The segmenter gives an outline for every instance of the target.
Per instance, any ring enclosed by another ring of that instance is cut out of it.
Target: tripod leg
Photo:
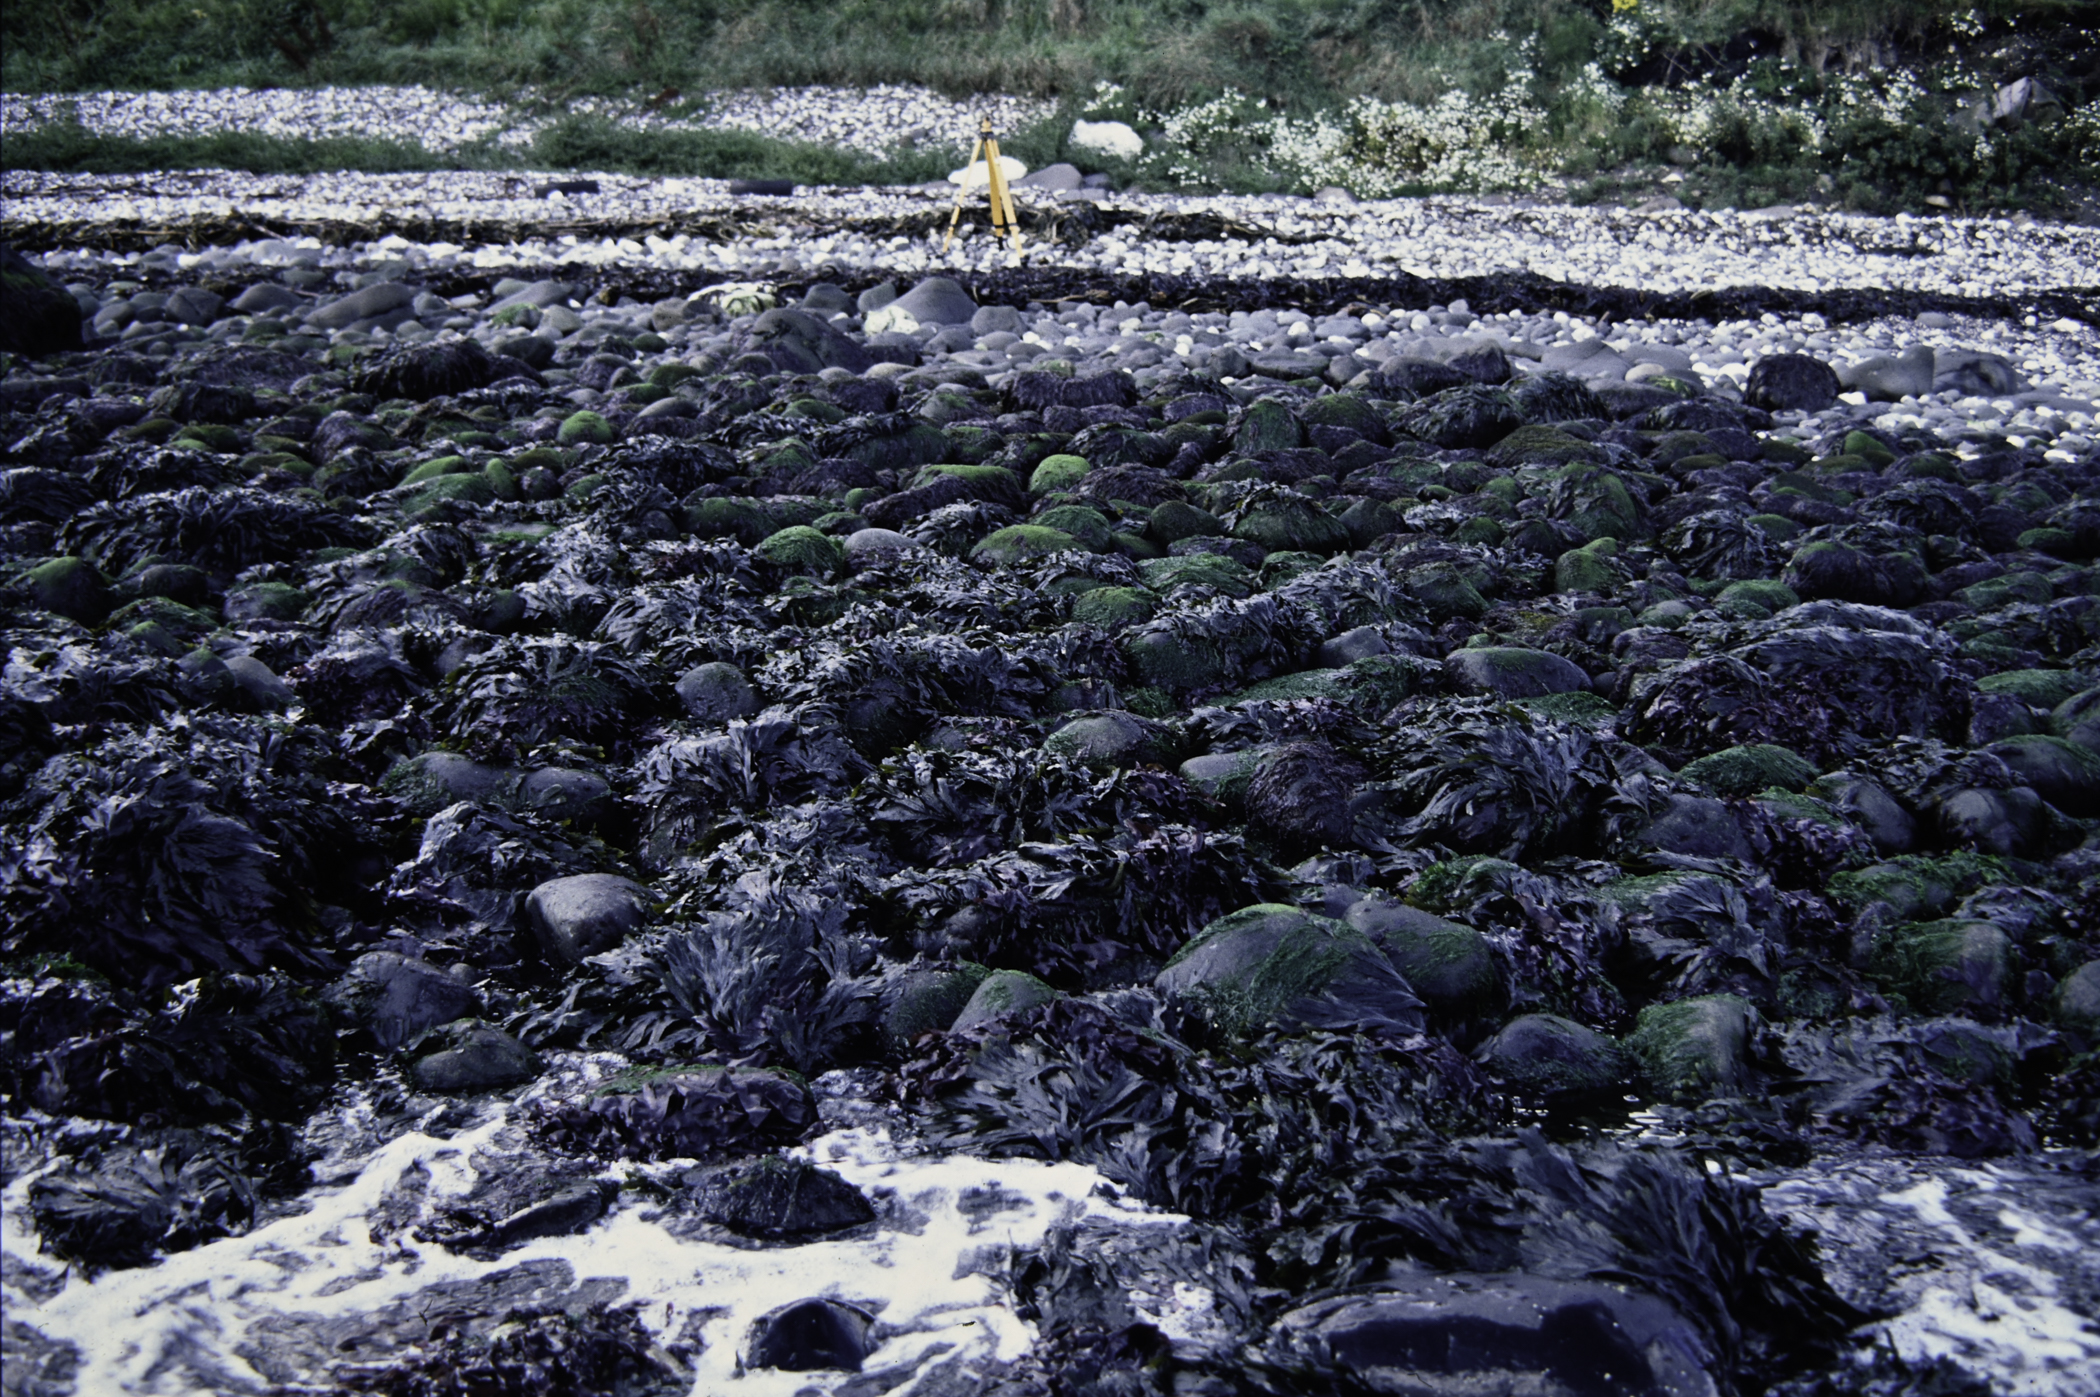
[[[972,154],[970,161],[966,163],[964,181],[958,188],[955,205],[951,215],[951,221],[942,245],[942,250],[946,252],[955,237],[967,190],[967,171],[970,164],[974,164],[983,148],[984,142],[980,139]]]

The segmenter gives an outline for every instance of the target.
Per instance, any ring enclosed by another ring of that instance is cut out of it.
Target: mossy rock
[[[521,496],[521,490],[516,477],[502,461],[490,461],[483,468],[481,474],[487,482],[496,499],[503,501],[517,501]]]
[[[1441,914],[1457,911],[1479,893],[1491,889],[1498,878],[1523,871],[1516,864],[1490,856],[1466,855],[1432,864],[1420,873],[1407,888],[1404,899],[1410,905]]]
[[[1159,598],[1148,590],[1104,585],[1088,591],[1074,601],[1072,615],[1074,621],[1114,631],[1150,619],[1158,608]]]
[[[693,366],[682,362],[658,363],[650,369],[646,381],[665,388],[674,388],[680,383],[701,375],[701,371]]]
[[[400,481],[403,486],[415,485],[444,476],[465,473],[469,468],[467,462],[456,454],[436,458],[417,466]]]
[[[1126,634],[1120,643],[1124,656],[1146,688],[1159,692],[1171,712],[1171,700],[1164,696],[1216,688],[1232,673],[1228,660],[1215,644],[1147,629]],[[1139,713],[1134,695],[1125,699],[1126,706]]]
[[[1128,767],[1147,763],[1172,764],[1178,760],[1184,743],[1179,732],[1169,726],[1122,711],[1105,711],[1074,716],[1049,736],[1043,743],[1044,752],[1089,766],[1105,768]]]
[[[1028,488],[1032,495],[1072,490],[1091,469],[1086,459],[1073,455],[1060,453],[1048,456],[1036,466],[1030,477]]]
[[[1679,775],[1721,795],[1748,796],[1769,788],[1796,792],[1817,777],[1815,766],[1791,750],[1774,744],[1751,744],[1724,749],[1685,764]]]
[[[593,411],[581,410],[565,418],[557,432],[556,440],[563,446],[586,444],[610,444],[615,438],[614,430],[604,417]]]
[[[189,447],[220,455],[239,453],[243,449],[239,433],[233,427],[222,424],[207,424],[193,423],[184,427],[181,432],[169,445],[173,448]]]
[[[1976,887],[2017,881],[2008,865],[1995,856],[1964,851],[1944,856],[1905,855],[1863,868],[1832,874],[1828,890],[1832,899],[1857,916],[1876,904],[1886,907],[1896,921],[1930,920]]]
[[[29,570],[26,579],[34,605],[85,625],[99,625],[110,611],[111,596],[109,580],[94,565],[76,556],[68,555],[54,558]]]
[[[1991,922],[1957,918],[1895,928],[1875,938],[1869,973],[1891,993],[1900,996],[1915,1011],[1928,1014],[1958,1013],[1986,1017],[1995,1015],[2005,1001],[2010,962],[2010,943],[2003,930]]]
[[[1774,614],[1800,604],[1800,597],[1783,583],[1775,580],[1759,579],[1732,582],[1722,589],[1716,598],[1716,606],[1725,612],[1751,619],[1757,619]]]
[[[1255,543],[1268,552],[1303,552],[1326,556],[1350,548],[1348,527],[1313,501],[1297,495],[1268,496],[1244,510],[1232,527],[1231,536]]]
[[[1627,579],[1624,569],[1607,553],[1588,547],[1567,550],[1556,559],[1554,585],[1556,591],[1565,594],[1585,594],[1608,595],[1618,590]]]
[[[1223,1034],[1245,1033],[1268,1023],[1299,1024],[1317,1028],[1354,1029],[1377,1026],[1422,1027],[1421,1002],[1382,951],[1369,938],[1342,922],[1281,904],[1257,904],[1213,921],[1174,954],[1155,981],[1162,991],[1189,996]]]
[[[1244,806],[1249,786],[1268,747],[1254,747],[1242,751],[1210,753],[1190,758],[1181,764],[1178,772],[1190,786],[1212,799],[1233,808]]]
[[[1649,1087],[1660,1095],[1677,1100],[1696,1101],[1742,1091],[1750,1079],[1748,1051],[1756,1016],[1748,1002],[1734,995],[1710,995],[1650,1006],[1640,1012],[1636,1030],[1624,1043]]]
[[[818,576],[829,576],[844,562],[844,550],[839,541],[809,525],[790,525],[773,533],[760,542],[755,551],[760,558],[778,568]]]
[[[2035,708],[2051,710],[2087,687],[2081,674],[2071,670],[2017,669],[1986,676],[1976,681],[1977,690],[1987,694],[2008,694]]]
[[[496,497],[490,482],[480,473],[442,475],[428,480],[403,497],[401,508],[404,515],[412,517],[429,512],[449,503],[456,502],[478,506],[492,503]]]
[[[886,997],[887,1004],[882,1017],[882,1034],[893,1052],[903,1054],[924,1034],[946,1032],[953,1026],[980,985],[993,973],[989,968],[971,961],[904,971]]]
[[[1098,511],[1081,505],[1058,505],[1037,514],[1029,522],[1040,527],[1056,530],[1075,538],[1087,549],[1094,552],[1108,552],[1112,546],[1113,530],[1108,519]]]
[[[1146,536],[1165,547],[1188,538],[1212,537],[1222,535],[1226,529],[1221,519],[1209,511],[1184,501],[1167,500],[1154,507],[1147,518]]]
[[[542,445],[533,447],[520,452],[510,458],[509,465],[514,472],[520,475],[531,469],[545,469],[558,474],[568,469],[569,459],[568,454],[556,448]]]
[[[1085,551],[1078,539],[1061,530],[1033,524],[1018,524],[1001,528],[977,543],[970,552],[973,558],[1000,566],[1016,565],[1031,559],[1066,551]]]
[[[1304,574],[1318,570],[1327,561],[1318,554],[1294,551],[1271,552],[1263,561],[1258,577],[1262,591],[1273,590]]]
[[[424,819],[457,802],[468,801],[497,808],[508,808],[515,803],[523,773],[509,768],[487,766],[457,752],[431,751],[396,763],[380,778],[380,790],[395,798],[412,814]]]
[[[730,496],[717,496],[700,500],[685,507],[687,527],[700,538],[732,538],[754,548],[777,530],[777,521],[757,502],[746,498]]]
[[[1488,941],[1475,929],[1385,897],[1368,897],[1348,908],[1343,920],[1382,946],[1412,988],[1436,1014],[1455,1021],[1499,1017],[1509,1003],[1509,989]]]
[[[1746,522],[1756,528],[1775,544],[1791,542],[1799,537],[1802,532],[1801,526],[1793,520],[1782,515],[1758,512],[1747,517]]]
[[[581,502],[589,499],[607,483],[608,477],[601,473],[592,473],[581,477],[564,488],[563,497],[568,500]]]
[[[1594,731],[1617,718],[1617,710],[1608,699],[1588,690],[1522,698],[1514,701],[1519,707],[1550,720],[1566,723]]]
[[[1209,587],[1226,596],[1239,599],[1251,596],[1257,589],[1258,579],[1254,573],[1235,559],[1216,553],[1196,553],[1152,560],[1140,564],[1139,569],[1147,585],[1156,591],[1165,594],[1180,586],[1189,585]]]
[[[1006,1016],[1026,1012],[1063,997],[1062,993],[1035,976],[1016,970],[996,970],[983,979],[976,987],[962,1010],[953,1022],[951,1031],[959,1031]]]
[[[1307,670],[1262,681],[1237,692],[1221,701],[1228,705],[1269,700],[1326,699],[1346,706],[1370,718],[1384,713],[1410,695],[1424,692],[1433,686],[1435,669],[1427,663],[1405,655],[1375,655],[1360,659],[1338,668]]]
[[[306,593],[291,585],[279,582],[262,582],[230,591],[224,599],[223,611],[230,622],[258,619],[289,622],[296,621],[304,614],[310,600]]]
[[[1280,402],[1264,398],[1250,404],[1244,411],[1233,437],[1234,448],[1241,453],[1251,455],[1266,451],[1294,448],[1303,443],[1303,426],[1288,407]]]
[[[1848,433],[1841,448],[1841,454],[1859,457],[1878,470],[1893,464],[1896,458],[1894,452],[1877,438],[1863,431],[1856,430]]]

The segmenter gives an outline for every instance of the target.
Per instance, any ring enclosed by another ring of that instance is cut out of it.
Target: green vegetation
[[[394,83],[476,92],[553,120],[527,148],[480,146],[442,155],[374,141],[193,137],[124,141],[69,128],[8,132],[6,166],[90,171],[223,165],[270,171],[518,166],[849,182],[918,180],[944,171],[963,135],[883,162],[743,133],[632,129],[568,107],[583,96],[675,120],[703,115],[710,91],[775,85],[920,83],[952,94],[999,90],[1060,99],[1058,119],[1002,143],[1031,166],[1066,156],[1061,140],[1075,116],[1129,120],[1149,137],[1139,160],[1087,162],[1147,187],[1301,189],[1341,183],[1364,195],[1566,184],[1581,198],[1672,192],[1692,206],[1817,198],[1863,208],[2052,206],[2083,198],[2100,163],[2100,120],[2090,108],[2095,0],[1638,0],[841,0],[60,0],[0,10],[0,79],[11,92]],[[2037,76],[2059,100],[2023,123],[1990,123],[1989,100],[2001,83]]]

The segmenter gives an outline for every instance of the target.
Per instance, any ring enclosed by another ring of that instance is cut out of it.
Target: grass
[[[694,111],[711,91],[757,85],[917,83],[949,93],[1007,91],[1061,98],[1060,120],[1001,141],[1031,166],[1066,156],[1061,135],[1081,111],[1133,121],[1153,139],[1146,159],[1109,169],[1125,183],[1249,192],[1344,183],[1364,194],[1518,187],[1550,177],[1597,198],[1655,193],[1673,152],[1696,140],[1699,157],[1676,192],[1688,203],[1750,205],[1815,197],[1863,208],[2046,206],[2097,182],[2096,122],[2085,116],[2050,134],[1984,139],[1961,123],[1960,94],[2037,73],[2075,108],[2100,92],[2087,25],[2100,26],[2100,0],[1639,0],[1616,15],[1609,0],[540,0],[53,0],[0,8],[0,83],[13,92],[414,82],[557,110],[579,96],[605,97],[674,114]],[[832,182],[907,182],[943,174],[956,151],[928,151],[879,161],[739,132],[627,131],[608,121],[570,114],[523,151],[480,147],[444,155],[360,140],[293,142],[239,136],[118,141],[71,129],[7,133],[0,163],[12,168],[104,170],[227,166],[293,174],[323,169],[580,168]]]

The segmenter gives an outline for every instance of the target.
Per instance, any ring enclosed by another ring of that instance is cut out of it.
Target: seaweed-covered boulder
[[[1481,647],[1456,650],[1444,660],[1444,673],[1449,684],[1459,692],[1508,699],[1587,691],[1590,687],[1589,677],[1576,664],[1552,652],[1516,647]]]
[[[28,1189],[29,1212],[46,1249],[89,1271],[147,1265],[158,1254],[182,1251],[221,1237],[241,1234],[252,1224],[259,1204],[253,1183],[217,1142],[192,1132],[177,1131],[156,1144],[110,1149],[38,1178]]]
[[[79,302],[61,287],[53,285],[42,269],[11,247],[0,245],[0,352],[38,357],[82,348],[82,312]]]
[[[1482,448],[1491,446],[1524,424],[1525,416],[1515,397],[1503,389],[1476,384],[1443,390],[1402,411],[1393,424],[1402,432],[1437,446],[1449,448]]]
[[[640,1069],[613,1078],[588,1094],[535,1105],[534,1127],[551,1143],[604,1156],[644,1160],[753,1154],[799,1143],[818,1119],[816,1104],[806,1086],[789,1074],[763,1069],[695,1065]]]
[[[1825,362],[1806,355],[1783,354],[1762,357],[1751,367],[1744,391],[1744,400],[1753,406],[1775,411],[1786,410],[1820,412],[1834,405],[1841,387],[1837,373]]]
[[[1737,1093],[1749,1082],[1748,1048],[1756,1017],[1748,1002],[1734,995],[1711,995],[1650,1006],[1642,1011],[1636,1029],[1624,1042],[1650,1087],[1666,1096],[1698,1100],[1712,1095]]]
[[[382,1050],[393,1050],[431,1028],[457,1020],[481,1008],[481,995],[472,984],[434,964],[387,951],[374,951],[359,957],[343,980],[331,992],[330,998],[340,1013],[366,1030]]]
[[[547,956],[572,964],[618,943],[640,927],[650,898],[646,889],[628,879],[611,874],[591,873],[557,878],[536,886],[526,901],[526,916]]]
[[[1244,798],[1252,826],[1289,843],[1312,845],[1345,843],[1352,829],[1351,801],[1365,774],[1362,768],[1323,742],[1293,742],[1271,748],[1258,757]]]
[[[794,309],[774,308],[761,314],[748,333],[751,348],[769,358],[783,373],[816,374],[827,368],[842,368],[856,374],[865,373],[875,360],[868,349],[818,316]]]
[[[520,776],[515,770],[487,765],[460,753],[438,750],[408,758],[388,770],[381,781],[381,789],[397,800],[412,814],[426,818],[449,806],[462,802],[499,806],[507,804]]]
[[[410,399],[421,401],[481,388],[505,375],[506,367],[473,339],[457,338],[406,346],[392,351],[368,367],[361,368],[352,378],[353,389],[383,399]]]
[[[770,1156],[751,1163],[707,1171],[691,1180],[682,1204],[698,1217],[740,1235],[768,1240],[797,1240],[840,1231],[873,1221],[877,1214],[865,1195],[836,1173],[801,1160]]]
[[[1349,906],[1343,920],[1382,946],[1409,984],[1435,1014],[1451,1020],[1470,1020],[1499,1014],[1509,1002],[1508,984],[1487,940],[1473,928],[1384,897],[1369,896]]]
[[[1351,540],[1348,526],[1314,502],[1292,492],[1279,492],[1260,496],[1236,512],[1231,527],[1232,536],[1253,542],[1270,553],[1287,551],[1327,555],[1349,548]]]
[[[25,576],[30,598],[36,606],[86,625],[99,625],[111,609],[112,595],[108,581],[94,565],[78,557],[66,556],[51,559],[29,570]]]
[[[1991,745],[1988,752],[2002,760],[2018,780],[2064,813],[2081,818],[2100,815],[2100,753],[2056,736],[2037,734],[2011,737]]]
[[[696,666],[678,678],[674,689],[686,713],[697,721],[714,725],[752,716],[759,708],[758,697],[740,668],[717,660]]]
[[[922,965],[895,975],[885,986],[880,1022],[883,1037],[893,1050],[904,1051],[924,1034],[948,1031],[973,997],[976,989],[992,972],[986,967],[970,961],[951,964]]]
[[[1289,1311],[1277,1321],[1266,1343],[1266,1356],[1276,1365],[1328,1390],[1411,1397],[1468,1397],[1472,1394],[1614,1394],[1618,1397],[1709,1397],[1716,1389],[1717,1356],[1703,1331],[1659,1298],[1602,1280],[1560,1280],[1529,1273],[1456,1273],[1407,1277]]]
[[[1212,921],[1176,953],[1155,980],[1162,991],[1186,995],[1199,1004],[1221,1031],[1231,1033],[1273,1022],[1344,1031],[1409,1032],[1422,1028],[1421,1003],[1384,953],[1361,933],[1341,922],[1277,904],[1260,904]]]
[[[1765,789],[1799,790],[1817,775],[1814,765],[1790,750],[1777,744],[1751,744],[1722,750],[1689,762],[1680,770],[1680,777],[1724,796],[1749,796]]]
[[[1548,1099],[1600,1097],[1622,1090],[1626,1079],[1624,1053],[1611,1039],[1593,1029],[1557,1015],[1537,1013],[1515,1017],[1477,1050],[1474,1057],[1492,1074],[1524,1093]]]

